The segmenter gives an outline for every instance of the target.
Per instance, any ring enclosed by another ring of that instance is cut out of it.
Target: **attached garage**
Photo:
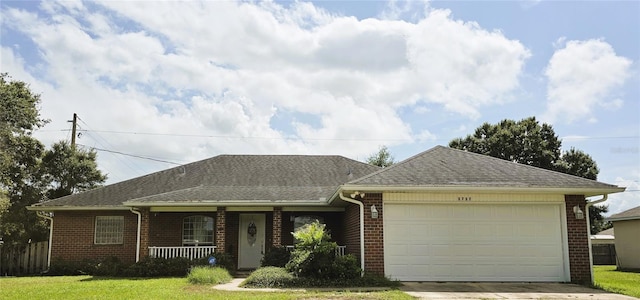
[[[414,204],[384,203],[384,253],[385,275],[395,279],[405,281],[508,281],[526,282],[537,281],[558,282],[569,281],[567,252],[562,203],[471,203],[436,203]]]

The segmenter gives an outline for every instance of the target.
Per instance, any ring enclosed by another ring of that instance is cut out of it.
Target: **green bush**
[[[129,277],[161,277],[174,276],[179,277],[186,276],[190,268],[201,263],[197,261],[192,261],[186,258],[169,258],[171,259],[144,257],[145,258],[125,269],[122,275]]]
[[[261,261],[261,266],[264,267],[269,266],[280,267],[284,267],[290,259],[291,254],[285,247],[281,246],[275,246],[268,249],[263,257]]]
[[[335,279],[352,279],[360,277],[361,271],[357,258],[351,254],[340,256],[336,257],[329,271],[329,277]]]
[[[225,269],[232,275],[234,275],[236,271],[235,261],[234,257],[230,254],[226,253],[221,253],[218,252],[211,254],[205,258],[194,261],[194,265],[209,265],[209,257],[213,256],[216,260],[215,266],[220,267]]]
[[[285,269],[283,268],[270,266],[260,268],[251,273],[250,276],[241,283],[241,286],[261,288],[273,288],[286,287],[294,285],[296,278]]]
[[[128,266],[123,263],[116,257],[107,257],[107,258],[91,260],[89,259],[85,259],[77,261],[53,260],[46,275],[58,276],[65,275],[86,275],[109,276],[120,276],[122,271]]]
[[[195,284],[218,284],[230,282],[232,279],[232,277],[226,269],[220,267],[202,266],[194,266],[189,272],[187,276],[188,282]]]
[[[335,257],[335,250],[338,245],[334,242],[330,242],[330,236],[325,230],[325,225],[315,221],[306,225],[299,230],[293,233],[294,236],[297,241],[295,248],[292,252],[290,260],[285,266],[288,271],[299,277],[324,278],[329,278],[331,275],[331,270]]]

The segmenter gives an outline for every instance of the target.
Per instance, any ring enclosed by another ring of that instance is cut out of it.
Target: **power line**
[[[126,153],[118,151],[112,150],[104,149],[77,144],[80,146],[86,147],[97,151],[101,151],[106,152],[123,155],[137,158],[160,162],[177,165],[183,165],[180,163],[178,163],[165,160],[148,157],[140,155]]]

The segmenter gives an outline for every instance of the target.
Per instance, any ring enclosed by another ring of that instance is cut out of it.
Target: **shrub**
[[[329,241],[330,236],[325,230],[325,225],[316,221],[306,225],[293,234],[297,241],[295,248],[292,252],[290,260],[285,266],[288,271],[299,277],[326,278],[331,277],[331,270],[335,257],[335,250],[338,244]]]
[[[275,246],[268,249],[263,257],[261,261],[261,267],[271,266],[280,267],[284,267],[290,259],[291,254],[285,247],[281,246]]]
[[[185,258],[169,258],[171,259],[144,257],[145,258],[125,269],[123,273],[124,276],[135,277],[153,277],[176,276],[181,277],[186,275],[191,267],[200,263]]]
[[[189,272],[187,276],[188,282],[195,284],[218,284],[230,282],[232,278],[228,271],[225,269],[220,267],[200,266],[194,266]]]
[[[329,271],[329,277],[337,279],[352,279],[360,277],[361,271],[357,258],[354,255],[350,254],[348,255],[336,257]]]
[[[291,286],[295,282],[296,278],[285,269],[283,268],[270,266],[266,267],[260,268],[251,273],[250,276],[241,283],[241,286],[264,288],[269,288],[286,287]]]
[[[89,259],[78,261],[53,260],[46,275],[51,275],[55,276],[62,275],[86,275],[109,276],[120,276],[123,269],[128,267],[116,257],[107,257],[107,258],[91,260]]]
[[[201,266],[209,265],[209,257],[213,256],[216,260],[216,266],[226,269],[231,275],[234,275],[236,271],[235,261],[232,255],[227,253],[221,253],[217,252],[212,254],[211,254],[205,258],[201,259],[195,261],[194,265],[203,265]]]

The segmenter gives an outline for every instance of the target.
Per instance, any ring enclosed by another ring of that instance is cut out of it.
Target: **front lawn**
[[[83,276],[62,276],[58,277],[0,277],[0,299],[209,299],[213,298],[220,299],[320,299],[324,298],[337,299],[413,299],[402,291],[393,291],[362,293],[350,292],[303,292],[299,291],[271,292],[242,291],[238,292],[221,291],[213,289],[210,285],[193,285],[188,283],[186,278],[154,278],[150,279],[128,278],[114,278]]]
[[[594,266],[594,277],[595,285],[601,289],[615,293],[618,293],[640,298],[640,273],[616,271],[616,266]]]

